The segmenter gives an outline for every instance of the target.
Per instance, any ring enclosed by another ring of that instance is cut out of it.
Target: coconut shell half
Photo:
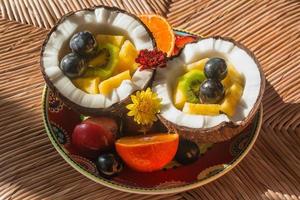
[[[162,100],[162,108],[158,117],[170,131],[175,132],[186,138],[202,143],[214,143],[228,140],[241,132],[252,121],[260,106],[265,86],[265,78],[260,65],[252,52],[243,45],[230,38],[217,36],[211,36],[213,37],[203,38],[193,43],[186,45],[179,54],[168,61],[166,67],[157,69],[153,84],[153,89]],[[237,71],[245,77],[245,85],[241,100],[233,117],[229,117],[225,114],[221,114],[214,116],[188,114],[183,112],[175,107],[173,101],[173,95],[174,87],[177,83],[177,78],[186,72],[186,65],[190,64],[199,60],[212,57],[220,57],[233,64]]]
[[[124,80],[119,87],[114,89],[110,96],[105,96],[101,94],[88,94],[74,86],[70,79],[60,69],[59,64],[64,55],[71,52],[69,48],[69,41],[74,34],[81,31],[89,31],[96,35],[97,34],[124,35],[133,43],[137,50],[147,49],[151,50],[157,46],[151,32],[138,17],[125,11],[115,7],[97,6],[97,7],[71,12],[63,16],[50,31],[46,37],[41,50],[40,59],[41,72],[47,84],[61,99],[67,105],[83,114],[93,116],[107,114],[120,115],[123,111],[126,103],[130,101],[130,95],[136,91],[144,89],[148,86],[152,79],[154,72],[153,70],[146,70],[140,71],[138,68],[133,75],[131,80]]]

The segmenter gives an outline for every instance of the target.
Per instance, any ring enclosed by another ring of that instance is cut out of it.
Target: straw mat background
[[[300,0],[226,0],[222,1],[212,0],[125,0],[107,1],[61,0],[0,0],[1,15],[0,28],[0,199],[134,199],[138,200],[147,199],[281,199],[300,199],[300,62]],[[206,35],[218,34],[231,37],[245,44],[255,53],[261,63],[267,79],[267,86],[263,101],[264,109],[264,123],[259,137],[254,147],[246,158],[233,170],[218,180],[203,187],[180,194],[153,196],[135,195],[112,190],[90,181],[70,167],[57,153],[46,136],[42,121],[41,110],[41,96],[44,83],[39,70],[39,54],[40,46],[49,29],[60,16],[69,11],[101,4],[114,5],[134,13],[157,13],[167,17],[173,26]]]

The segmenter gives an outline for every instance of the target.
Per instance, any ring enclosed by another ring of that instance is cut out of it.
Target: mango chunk
[[[223,81],[222,79],[222,83],[226,90],[227,89],[233,84],[236,83],[243,87],[245,83],[245,80],[243,75],[236,70],[232,64],[228,64],[227,69],[228,70],[226,78]]]
[[[209,59],[210,58],[205,58],[203,59],[202,59],[193,63],[186,65],[186,70],[189,71],[194,70],[192,69],[197,69],[203,71],[204,69],[204,67],[206,63]]]
[[[184,106],[184,105],[187,100],[186,96],[182,90],[178,89],[175,90],[174,99],[174,104],[176,108],[181,110]]]
[[[96,35],[96,40],[99,45],[109,43],[114,45],[120,48],[123,44],[126,38],[125,36],[113,35],[105,35],[100,34]]]
[[[224,100],[221,104],[221,111],[225,113],[226,114],[231,117],[234,116],[236,109],[243,93],[243,88],[240,84],[236,83],[233,83],[229,89],[227,89]]]
[[[89,94],[99,94],[99,91],[98,86],[100,82],[100,78],[98,77],[86,77],[82,78],[78,78],[72,79],[73,84],[78,88]]]
[[[183,110],[183,112],[190,114],[208,115],[215,116],[215,115],[219,115],[220,113],[221,106],[218,104],[198,104],[190,103],[186,102],[184,105]]]
[[[130,72],[131,71],[127,70],[117,75],[111,77],[103,81],[99,84],[99,92],[102,94],[107,96],[107,95],[111,94],[111,93],[115,88],[119,87],[123,80],[129,80],[131,79]]]
[[[119,54],[119,60],[115,73],[117,74],[124,71],[128,70],[132,73],[136,70],[139,65],[135,61],[138,55],[138,52],[133,44],[128,40],[127,39],[121,47]]]

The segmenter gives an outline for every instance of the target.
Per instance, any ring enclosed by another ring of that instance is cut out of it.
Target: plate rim
[[[178,193],[193,189],[202,186],[215,180],[223,176],[230,171],[242,161],[252,148],[259,134],[261,128],[263,115],[263,107],[262,103],[259,110],[257,122],[253,136],[250,142],[247,147],[233,162],[218,173],[214,175],[204,179],[199,180],[189,184],[183,186],[179,186],[171,188],[164,188],[160,189],[156,188],[142,188],[138,187],[115,184],[104,179],[98,177],[91,174],[75,163],[57,143],[54,138],[49,127],[49,122],[47,112],[46,112],[48,107],[46,103],[47,98],[49,93],[49,89],[45,83],[43,91],[42,98],[42,109],[43,121],[46,132],[50,141],[62,158],[78,172],[91,180],[95,181],[95,182],[110,188],[125,192],[140,194],[153,194],[151,195]],[[180,29],[173,29],[176,31],[200,37],[203,37],[198,34],[184,30]]]

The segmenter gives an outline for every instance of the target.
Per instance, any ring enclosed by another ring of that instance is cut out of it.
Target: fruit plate
[[[147,173],[134,171],[125,166],[121,173],[116,176],[109,178],[103,177],[99,174],[93,161],[79,155],[71,143],[71,135],[75,126],[82,121],[83,116],[79,113],[66,106],[46,85],[43,94],[43,117],[46,130],[51,142],[59,153],[72,167],[85,176],[96,182],[111,188],[128,192],[144,194],[158,194],[175,193],[184,191],[195,188],[208,183],[222,176],[238,164],[246,155],[252,147],[259,133],[262,121],[262,105],[250,125],[238,135],[228,141],[212,144],[198,144],[201,155],[197,161],[188,165],[181,165],[174,161],[165,166],[163,170]],[[195,38],[200,37],[195,34],[180,30],[175,30],[176,38],[174,53],[176,54],[185,42],[190,42]]]

